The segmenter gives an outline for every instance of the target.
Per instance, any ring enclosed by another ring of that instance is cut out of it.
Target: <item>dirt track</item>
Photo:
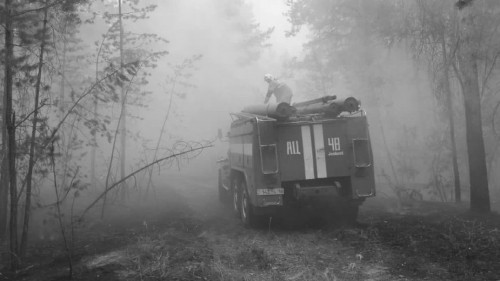
[[[203,222],[204,231],[201,235],[207,239],[214,252],[214,263],[221,276],[221,280],[411,280],[401,275],[391,275],[383,260],[391,252],[380,246],[373,249],[361,249],[356,245],[356,241],[352,241],[352,246],[341,241],[349,236],[355,239],[359,237],[369,239],[370,232],[365,226],[336,229],[320,229],[307,227],[305,222],[291,227],[276,223],[257,229],[246,229],[231,212],[230,208],[219,203],[215,189],[206,188],[206,185],[196,181],[190,181],[185,186],[189,188],[179,192],[188,198],[187,202],[194,202],[191,207]]]
[[[466,214],[466,207],[410,201],[408,205],[398,206],[395,201],[378,198],[368,200],[360,210],[359,225],[347,227],[330,226],[326,225],[321,228],[310,228],[303,223],[291,228],[275,223],[261,229],[245,229],[229,209],[218,203],[216,191],[200,181],[188,180],[180,192],[192,203],[191,207],[203,222],[204,229],[202,235],[208,242],[214,253],[214,262],[222,280],[500,280],[500,269],[496,263],[486,262],[500,254],[475,253],[485,247],[490,252],[495,252],[498,247],[493,241],[500,241],[498,217],[478,220]]]
[[[360,225],[347,227],[324,226],[320,228],[308,228],[305,223],[289,227],[276,221],[257,229],[246,229],[227,207],[221,205],[218,201],[215,182],[199,179],[181,177],[168,179],[172,188],[157,193],[156,203],[122,209],[102,222],[93,221],[80,227],[73,248],[74,280],[309,280],[500,280],[500,221],[497,216],[479,219],[465,214],[463,208],[447,205],[416,202],[410,206],[399,209],[393,201],[377,199],[368,201],[360,210]],[[66,280],[68,263],[60,241],[40,241],[34,245],[29,263],[17,275],[11,275],[3,271],[0,280]]]

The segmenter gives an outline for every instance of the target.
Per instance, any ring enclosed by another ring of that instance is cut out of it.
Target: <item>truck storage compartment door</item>
[[[351,183],[353,194],[353,196],[360,197],[364,197],[373,196],[375,192],[374,180],[373,157],[366,117],[362,117],[350,119],[347,134],[352,141],[353,167],[351,173]]]
[[[366,138],[357,138],[352,140],[353,145],[353,149],[354,165],[357,168],[366,168],[371,166],[372,165],[371,154],[370,143],[368,139]]]
[[[275,119],[259,119],[258,117],[257,121],[259,149],[261,164],[262,174],[275,174],[279,171],[278,159],[278,155],[276,142],[275,135]]]
[[[233,168],[236,168],[241,170],[252,167],[253,163],[252,138],[253,125],[250,119],[245,122],[242,122],[236,125],[232,126],[231,131],[229,138],[230,145],[229,156],[229,160]]]
[[[312,146],[310,130],[310,125],[293,125],[277,126],[278,146],[278,150],[280,169],[280,176],[282,181],[302,180],[307,179],[314,178],[314,170],[312,158]]]
[[[281,180],[286,181],[316,179],[350,176],[350,168],[353,162],[351,145],[347,136],[346,120],[330,120],[325,122],[317,123],[291,124],[278,127],[278,133],[279,139],[278,143],[280,164]]]
[[[323,130],[323,141],[325,145],[324,154],[325,154],[326,172],[326,177],[335,177],[348,176],[350,173],[349,168],[352,164],[352,153],[350,149],[350,145],[347,135],[347,125],[346,120],[336,120],[317,125],[321,125]]]

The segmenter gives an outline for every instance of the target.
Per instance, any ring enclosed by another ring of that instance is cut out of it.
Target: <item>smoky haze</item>
[[[294,36],[284,36],[292,28],[286,14],[288,8],[281,0],[267,1],[242,1],[190,0],[157,2],[158,8],[151,14],[149,19],[134,23],[125,21],[125,29],[158,34],[169,41],[165,49],[170,53],[158,62],[158,67],[153,70],[147,88],[153,93],[145,98],[146,108],[130,108],[142,120],[132,120],[131,133],[140,135],[142,139],[129,144],[128,149],[131,156],[127,167],[132,168],[141,158],[143,151],[154,148],[169,105],[171,92],[165,77],[172,74],[172,65],[180,64],[183,60],[201,54],[201,59],[195,62],[189,82],[196,87],[179,90],[186,95],[182,98],[174,96],[161,147],[169,149],[177,140],[196,141],[210,141],[216,139],[218,128],[225,134],[231,121],[230,113],[239,111],[247,105],[262,103],[267,87],[262,78],[266,72],[282,78],[294,89],[294,102],[320,97],[326,94],[308,87],[308,75],[299,69],[290,68],[290,61],[299,60],[304,56],[303,47],[310,39],[306,25]],[[385,190],[388,178],[396,178],[401,184],[420,188],[427,186],[432,176],[433,151],[427,149],[433,136],[443,128],[443,109],[436,104],[424,63],[416,62],[404,46],[395,46],[389,49],[381,44],[366,48],[361,41],[358,46],[341,56],[327,93],[343,97],[353,96],[361,100],[363,109],[367,111],[374,152],[376,173],[381,192],[392,196],[392,189]],[[169,178],[169,174],[201,175],[215,182],[216,160],[226,155],[227,143],[215,140],[213,147],[206,150],[199,156],[172,169],[163,169],[157,180],[162,182]],[[463,182],[467,182],[464,138],[458,138],[460,166]],[[366,73],[375,73],[382,85],[376,89],[360,87],[367,78]],[[274,31],[260,42],[251,45],[247,39],[274,26]],[[344,70],[346,65],[358,65],[359,71],[347,79]],[[460,113],[457,120],[464,122]],[[369,57],[369,62],[363,60],[363,56]],[[400,175],[401,171],[406,169],[407,174]],[[257,24],[254,30],[247,27]]]
[[[0,185],[0,245],[0,276],[7,280],[175,280],[338,280],[398,280],[402,278],[433,280],[488,280],[499,275],[500,220],[495,212],[500,210],[500,75],[500,0],[372,0],[368,1],[322,0],[8,0],[0,2],[0,82],[2,135]],[[280,109],[299,114],[272,120],[258,117],[269,98],[279,116]],[[234,115],[249,107],[255,119]]]
[[[0,224],[1,276],[9,280],[146,280],[317,280],[399,280],[403,278],[433,280],[488,280],[499,275],[500,220],[495,212],[500,210],[500,87],[500,0],[372,0],[368,1],[324,0],[7,0],[0,3],[0,82],[2,135],[0,185]],[[275,85],[271,103],[287,100],[293,90],[292,106],[279,105],[299,115],[275,120],[234,116],[246,108],[263,109]]]
[[[189,82],[193,84],[195,88],[181,89],[185,94],[184,98],[174,96],[172,109],[168,119],[161,147],[167,147],[177,140],[203,141],[216,139],[219,128],[226,134],[231,120],[230,112],[238,112],[247,105],[262,103],[268,86],[263,80],[264,73],[270,73],[279,76],[286,71],[282,68],[287,59],[299,54],[302,37],[285,38],[286,19],[282,14],[286,6],[280,1],[271,1],[269,6],[259,2],[255,3],[235,1],[206,1],[167,1],[158,3],[158,7],[148,20],[135,24],[128,23],[125,27],[130,26],[134,29],[157,34],[169,41],[167,48],[169,53],[152,72],[152,77],[148,87],[153,93],[146,98],[147,109],[134,109],[143,120],[135,121],[134,126],[143,139],[150,140],[147,144],[150,148],[154,145],[169,107],[171,86],[166,81],[166,75],[172,75],[171,65],[181,64],[183,60],[196,55],[203,56],[196,63]],[[217,141],[214,147],[205,151],[187,166],[183,165],[181,171],[201,171],[205,167],[214,167],[215,160],[226,154],[227,147],[225,143]],[[274,31],[269,39],[252,45],[246,45],[247,39],[255,33],[264,31],[273,27]],[[140,144],[130,144],[130,152],[141,154],[133,148]],[[259,24],[254,30],[249,30],[247,26]]]
[[[446,118],[442,100],[436,99],[436,92],[441,91],[442,85],[435,85],[436,77],[429,73],[429,65],[424,59],[418,59],[404,43],[398,42],[388,45],[371,33],[361,34],[355,29],[347,47],[342,38],[322,35],[333,30],[317,28],[315,17],[295,19],[291,1],[275,0],[258,1],[242,0],[150,0],[137,2],[130,0],[123,4],[123,29],[126,39],[140,38],[133,43],[125,42],[124,49],[127,64],[156,52],[169,52],[156,56],[149,65],[141,65],[137,81],[128,98],[127,142],[125,151],[120,151],[117,130],[121,107],[119,90],[99,111],[107,128],[98,133],[95,168],[97,183],[86,195],[91,202],[108,187],[120,179],[120,158],[126,151],[125,175],[163,157],[205,144],[212,146],[198,153],[176,158],[153,167],[153,182],[156,190],[176,184],[180,186],[191,178],[201,179],[205,185],[199,188],[215,188],[217,181],[217,160],[227,156],[228,140],[217,138],[219,129],[225,137],[231,122],[230,113],[238,112],[248,105],[263,104],[267,88],[263,74],[270,73],[284,81],[294,90],[293,103],[330,95],[344,98],[352,96],[360,100],[362,108],[367,114],[374,157],[375,175],[379,196],[393,197],[397,188],[419,191],[425,199],[451,201],[453,190]],[[82,42],[76,52],[84,59],[74,60],[75,77],[67,77],[78,82],[70,85],[73,100],[109,68],[117,69],[119,49],[116,20],[118,1],[106,0],[84,5],[80,11],[84,21],[73,34]],[[465,201],[468,195],[468,169],[463,101],[455,81],[453,104],[455,109],[457,154]],[[92,138],[87,130],[77,131],[85,144],[75,150],[74,168],[83,182],[90,182],[90,145]],[[498,141],[489,130],[486,149],[489,155],[490,180],[496,191],[500,175],[490,172],[498,170]],[[146,13],[147,17],[135,20],[130,15],[143,13],[129,9],[135,2],[141,7],[153,4],[158,6]],[[149,186],[147,171],[126,181],[137,188]],[[314,7],[316,13],[327,12],[331,5],[346,5],[350,2],[312,1],[326,7]],[[56,124],[62,115],[46,112],[52,122]],[[447,195],[436,193],[435,185],[441,187]],[[87,100],[86,111],[92,112],[92,102]],[[67,182],[73,175],[60,172]],[[80,207],[85,208],[89,203],[81,199]],[[53,189],[49,188],[41,194],[47,193],[52,197]],[[40,184],[51,186],[51,179]],[[386,13],[382,7],[377,12]]]

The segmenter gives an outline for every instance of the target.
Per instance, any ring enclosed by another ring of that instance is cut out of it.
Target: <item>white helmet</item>
[[[271,74],[265,74],[264,76],[264,80],[269,83],[270,82],[275,79],[274,78]]]

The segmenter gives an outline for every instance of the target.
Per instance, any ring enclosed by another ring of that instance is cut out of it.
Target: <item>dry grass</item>
[[[392,205],[384,201],[363,206],[360,216],[363,224],[352,227],[325,227],[321,229],[313,229],[306,226],[290,229],[281,228],[275,223],[263,229],[245,229],[230,211],[207,199],[206,193],[189,192],[193,196],[200,196],[206,204],[198,204],[194,212],[177,206],[185,204],[178,199],[174,209],[169,211],[153,208],[141,213],[134,211],[135,216],[121,217],[119,223],[96,225],[88,229],[89,236],[80,235],[76,249],[81,257],[73,280],[211,280],[230,281],[234,280],[255,281],[350,281],[367,280],[374,281],[407,280],[500,280],[500,220],[498,216],[471,216],[462,208],[440,204],[418,204],[404,212],[390,213],[386,207]],[[64,274],[44,265],[32,267],[21,280],[53,280]]]
[[[391,262],[392,271],[396,273],[400,272],[409,273],[413,276],[420,277],[433,276],[445,279],[454,280],[497,280],[500,275],[500,229],[494,224],[489,223],[483,218],[472,218],[466,215],[459,216],[436,216],[432,218],[419,216],[406,216],[402,218],[387,219],[372,226],[379,231],[379,240],[393,249],[396,254]]]
[[[217,280],[211,267],[213,257],[212,252],[205,239],[200,237],[198,232],[192,231],[196,224],[192,221],[184,222],[177,221],[171,225],[174,225],[166,230],[142,234],[134,244],[128,246],[126,251],[127,258],[123,265],[128,270],[122,273],[123,280]]]
[[[372,263],[365,260],[362,254],[358,253],[354,247],[345,245],[337,238],[336,233],[313,230],[307,230],[299,232],[272,232],[253,230],[249,230],[247,236],[238,238],[212,233],[206,236],[213,246],[215,257],[213,267],[219,274],[222,280],[291,280],[295,281],[304,280],[364,280],[368,277],[367,272],[373,275],[384,275],[384,267],[375,268]]]

